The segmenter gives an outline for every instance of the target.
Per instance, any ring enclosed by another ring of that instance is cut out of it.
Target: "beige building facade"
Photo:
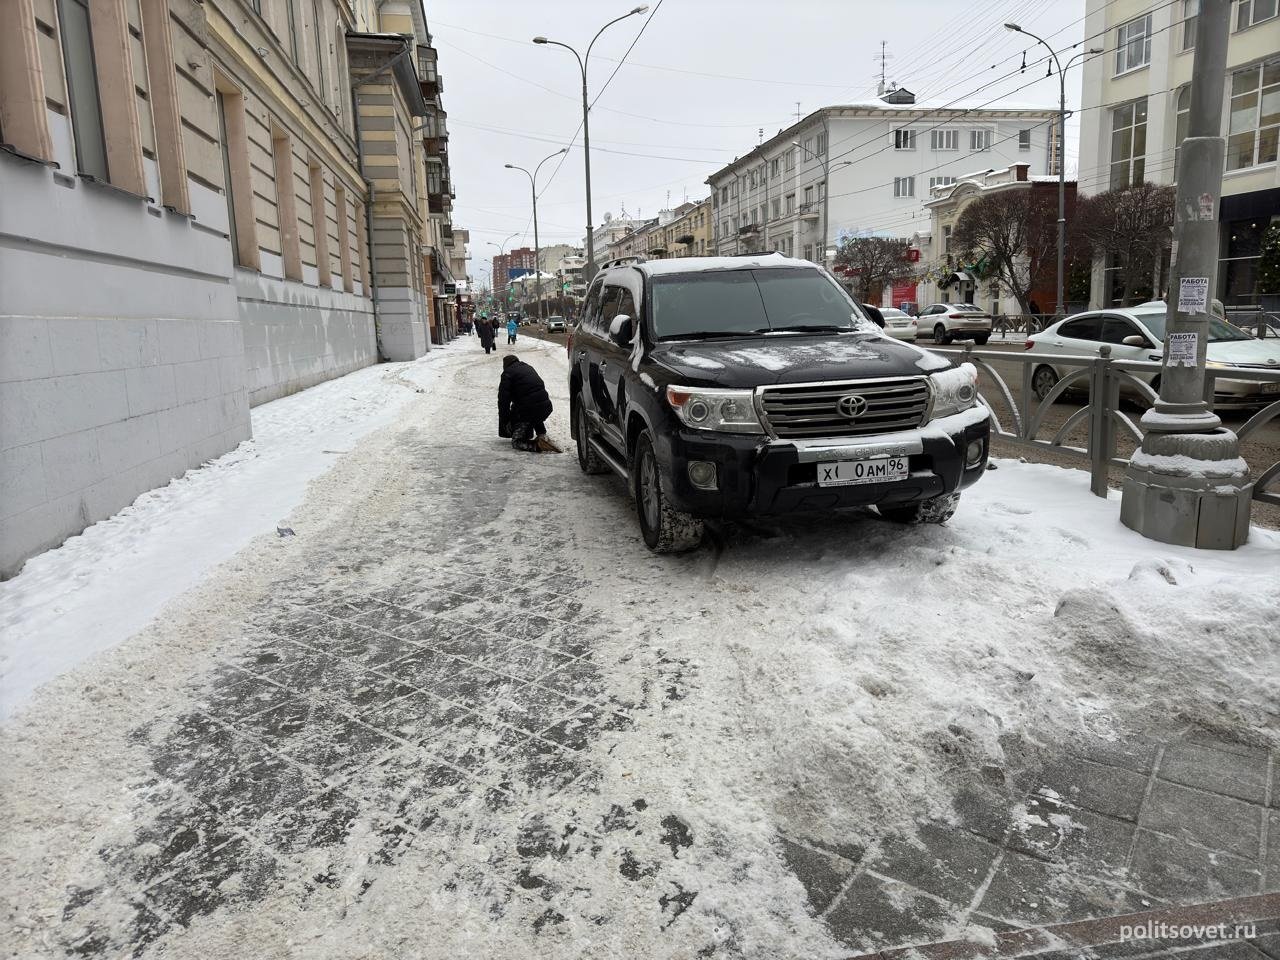
[[[440,82],[420,4],[383,0],[9,0],[0,46],[0,342],[0,577],[13,574],[25,558],[116,512],[140,494],[236,446],[250,435],[249,407],[383,359],[411,359],[429,349],[433,325],[446,338],[448,324],[433,323],[433,258],[448,272],[452,246],[446,166],[430,192],[427,131],[441,150]],[[420,74],[429,58],[433,70],[429,86]]]

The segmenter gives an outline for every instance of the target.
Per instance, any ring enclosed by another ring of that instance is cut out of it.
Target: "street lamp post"
[[[821,257],[823,266],[827,267],[827,235],[829,227],[828,216],[831,189],[830,178],[830,146],[828,133],[828,147],[821,158],[797,141],[792,141],[792,145],[798,148],[814,159],[821,159],[823,170],[823,198],[822,221],[822,248]],[[835,166],[842,166],[851,165],[854,161],[842,161]]]
[[[499,248],[500,252],[499,257],[505,258],[506,252],[505,250],[506,244],[520,234],[517,232],[510,235],[506,238],[500,244],[493,241],[488,241],[488,244]],[[510,278],[509,266],[507,269],[507,276],[504,280],[504,293],[506,293]],[[495,288],[498,277],[495,271],[492,276],[492,278]]]
[[[1065,71],[1076,58],[1103,53],[1101,49],[1091,48],[1073,55],[1064,68],[1054,50],[1046,41],[1015,23],[1005,23],[1005,30],[1025,34],[1047,49],[1057,69],[1060,83],[1060,100],[1058,138],[1058,215],[1056,297],[1055,313],[1057,317],[1065,316],[1065,233],[1066,229],[1065,206],[1065,120],[1066,114],[1065,91]]]
[[[539,162],[532,173],[523,167],[509,163],[505,164],[505,168],[517,170],[526,173],[530,180],[532,201],[532,215],[535,239],[535,286],[538,305],[538,315],[540,319],[545,320],[545,307],[541,295],[541,286],[540,247],[538,230],[536,176],[543,164],[554,157],[567,153],[568,147],[560,149]]]
[[[593,220],[591,198],[590,150],[589,135],[589,105],[587,79],[587,65],[592,47],[607,28],[631,16],[644,13],[649,9],[646,3],[634,8],[626,14],[608,22],[597,32],[588,46],[585,57],[578,54],[572,46],[540,35],[532,39],[535,44],[560,46],[572,52],[579,63],[581,78],[583,119],[582,117],[585,186],[586,212],[587,281],[590,282],[595,272],[595,264],[593,234]]]

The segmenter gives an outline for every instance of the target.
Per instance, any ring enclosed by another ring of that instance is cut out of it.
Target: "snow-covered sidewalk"
[[[419,364],[365,371],[256,411],[255,442],[32,563],[6,591],[5,689],[21,694],[2,736],[0,895],[16,956],[113,955],[226,957],[825,956],[1024,926],[1263,892],[1280,884],[1280,816],[1273,809],[1280,661],[1274,634],[1280,535],[1260,530],[1235,554],[1198,552],[1150,544],[1118,524],[1118,503],[1091,497],[1085,473],[1003,461],[966,495],[956,518],[943,528],[899,528],[865,513],[732,526],[716,548],[672,559],[645,552],[620,482],[580,474],[573,457],[519,455],[496,436],[492,408],[500,361],[464,341]],[[517,348],[542,370],[557,406],[551,433],[568,446],[563,351],[523,338]]]

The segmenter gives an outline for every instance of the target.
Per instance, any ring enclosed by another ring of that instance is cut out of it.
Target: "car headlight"
[[[977,402],[977,372],[975,367],[968,362],[957,367],[931,374],[930,378],[933,388],[934,399],[932,413],[933,417],[944,417],[961,412],[974,406]]]
[[[764,433],[763,427],[755,410],[753,393],[749,390],[731,390],[668,386],[666,394],[669,403],[682,423],[693,428],[735,433]]]

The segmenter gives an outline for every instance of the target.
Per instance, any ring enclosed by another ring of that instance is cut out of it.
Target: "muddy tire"
[[[694,549],[701,543],[705,530],[703,521],[672,507],[662,489],[661,472],[649,431],[645,429],[637,439],[632,472],[633,491],[639,524],[645,544],[656,553],[677,553]]]
[[[583,472],[590,475],[603,474],[610,470],[608,465],[589,443],[589,425],[579,396],[575,396],[571,410],[571,418],[575,439],[579,466]]]
[[[882,517],[893,522],[912,525],[944,523],[954,515],[960,499],[959,492],[927,500],[893,506],[882,506],[878,508]]]
[[[939,323],[935,325],[933,332],[933,340],[935,344],[945,345],[952,343],[952,339],[947,333],[946,328],[943,324]]]

